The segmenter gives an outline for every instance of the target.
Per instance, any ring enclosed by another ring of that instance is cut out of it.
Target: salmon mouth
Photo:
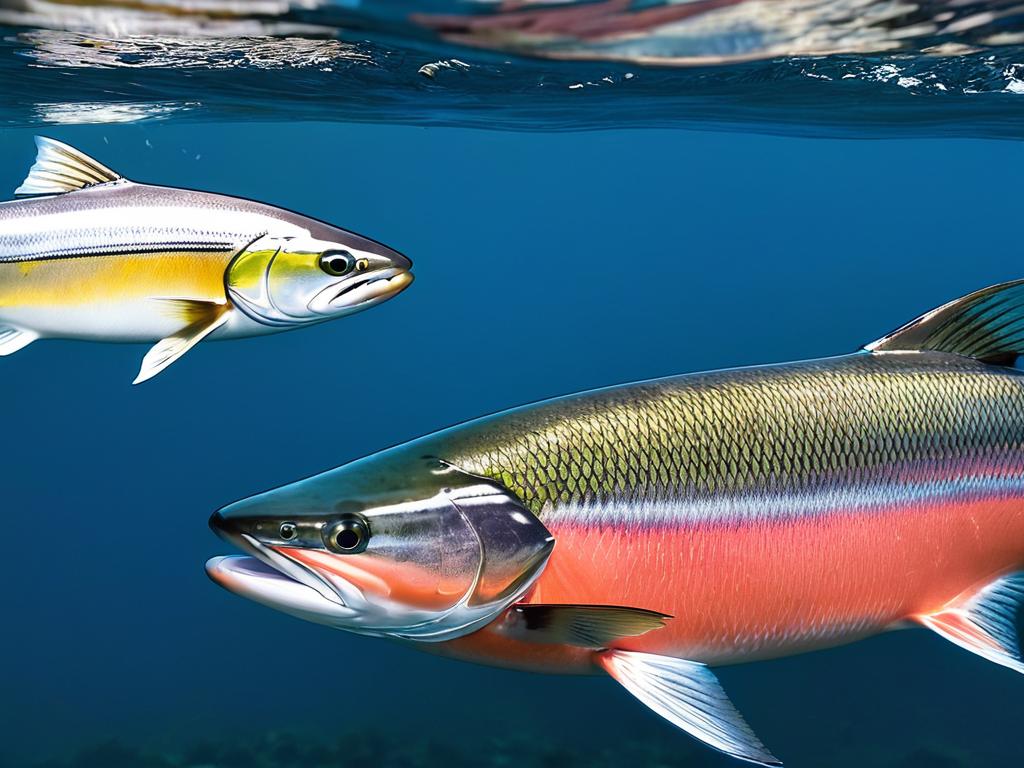
[[[349,606],[336,587],[316,572],[274,548],[266,546],[245,533],[228,532],[215,525],[214,530],[222,537],[248,554],[213,557],[206,564],[206,573],[215,583],[233,593],[275,609],[308,620],[335,626],[356,616],[358,612]]]
[[[267,563],[264,559],[248,555],[228,555],[211,558],[206,564],[206,572],[211,580],[228,591],[279,611],[318,623],[335,626],[356,616],[357,612],[347,606],[324,584],[314,585],[305,579],[299,580]]]
[[[407,270],[392,269],[358,282],[344,286],[328,303],[333,308],[342,308],[359,306],[371,302],[378,302],[393,297],[409,286],[414,280],[413,274]]]

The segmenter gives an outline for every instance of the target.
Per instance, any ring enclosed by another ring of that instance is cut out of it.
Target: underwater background
[[[417,281],[406,293],[370,311],[317,327],[253,340],[202,344],[149,384],[129,386],[145,347],[46,341],[0,361],[0,508],[3,512],[3,618],[0,624],[0,765],[4,768],[254,768],[350,766],[738,766],[700,745],[643,707],[610,679],[549,677],[474,666],[305,623],[233,596],[206,579],[204,562],[227,549],[205,524],[217,506],[478,415],[582,389],[677,373],[848,353],[938,304],[985,285],[1024,276],[1020,229],[1024,149],[1014,135],[1022,124],[1016,103],[963,107],[966,123],[901,121],[898,106],[875,127],[836,120],[837,130],[820,129],[828,102],[792,105],[783,131],[775,117],[693,125],[677,103],[673,120],[644,121],[643,101],[587,107],[585,125],[553,125],[551,109],[519,98],[513,117],[457,119],[406,92],[399,119],[339,115],[336,93],[325,94],[322,116],[310,81],[293,116],[286,87],[275,107],[195,115],[127,97],[128,111],[81,113],[81,103],[112,104],[152,74],[92,69],[85,92],[67,71],[49,72],[48,112],[28,108],[31,81],[42,77],[22,53],[7,51],[0,104],[0,190],[11,193],[32,163],[37,132],[71,143],[131,179],[243,196],[290,208],[381,240],[412,258]],[[718,670],[724,685],[755,730],[790,768],[999,768],[1024,764],[1024,680],[924,631],[895,632],[842,648]],[[164,74],[196,103],[204,103],[206,84]],[[578,76],[573,62],[554,67],[565,83]],[[683,77],[634,67],[637,79]],[[7,47],[24,47],[14,31]]]

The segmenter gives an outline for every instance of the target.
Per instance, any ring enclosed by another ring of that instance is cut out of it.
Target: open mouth
[[[212,557],[206,564],[206,572],[214,582],[233,593],[269,607],[301,618],[319,623],[332,624],[353,616],[357,613],[341,603],[337,597],[329,598],[321,590],[290,577],[258,558],[245,555]]]
[[[314,571],[244,533],[224,531],[214,517],[213,527],[220,536],[249,554],[214,557],[206,563],[206,572],[213,581],[229,591],[275,609],[312,621],[331,624],[355,615],[355,611],[349,607],[330,583]]]
[[[314,622],[332,624],[338,620],[352,617],[355,612],[335,601],[329,600],[319,591],[284,574],[255,557],[242,555],[213,557],[206,564],[207,575],[216,583],[231,592],[272,608]]]
[[[353,306],[380,299],[389,298],[400,292],[413,282],[414,277],[411,272],[402,270],[395,273],[386,273],[355,283],[347,285],[331,299],[330,304],[334,306]]]

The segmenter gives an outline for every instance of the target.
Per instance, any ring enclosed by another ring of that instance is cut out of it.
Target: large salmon
[[[1024,374],[1010,366],[1024,349],[1024,280],[987,288],[932,311],[855,354],[820,360],[688,375],[593,391],[508,411],[446,430],[224,508],[211,518],[213,528],[252,556],[212,559],[207,570],[224,587],[291,614],[358,633],[397,638],[462,659],[562,674],[606,671],[653,710],[711,746],[742,759],[769,765],[778,763],[735,711],[708,666],[786,655],[845,643],[898,627],[918,624],[995,663],[1024,672],[1013,623],[1024,585]]]

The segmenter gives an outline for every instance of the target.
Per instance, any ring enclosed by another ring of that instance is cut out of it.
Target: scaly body
[[[515,491],[558,542],[526,603],[629,605],[672,614],[663,630],[616,641],[613,646],[718,664],[752,660],[849,642],[899,625],[916,615],[934,613],[966,590],[1024,566],[1024,375],[952,355],[881,353],[678,377],[568,398],[461,427],[414,445]],[[554,671],[594,672],[593,660],[573,649],[509,643],[484,631],[455,641],[447,651],[501,664]]]

